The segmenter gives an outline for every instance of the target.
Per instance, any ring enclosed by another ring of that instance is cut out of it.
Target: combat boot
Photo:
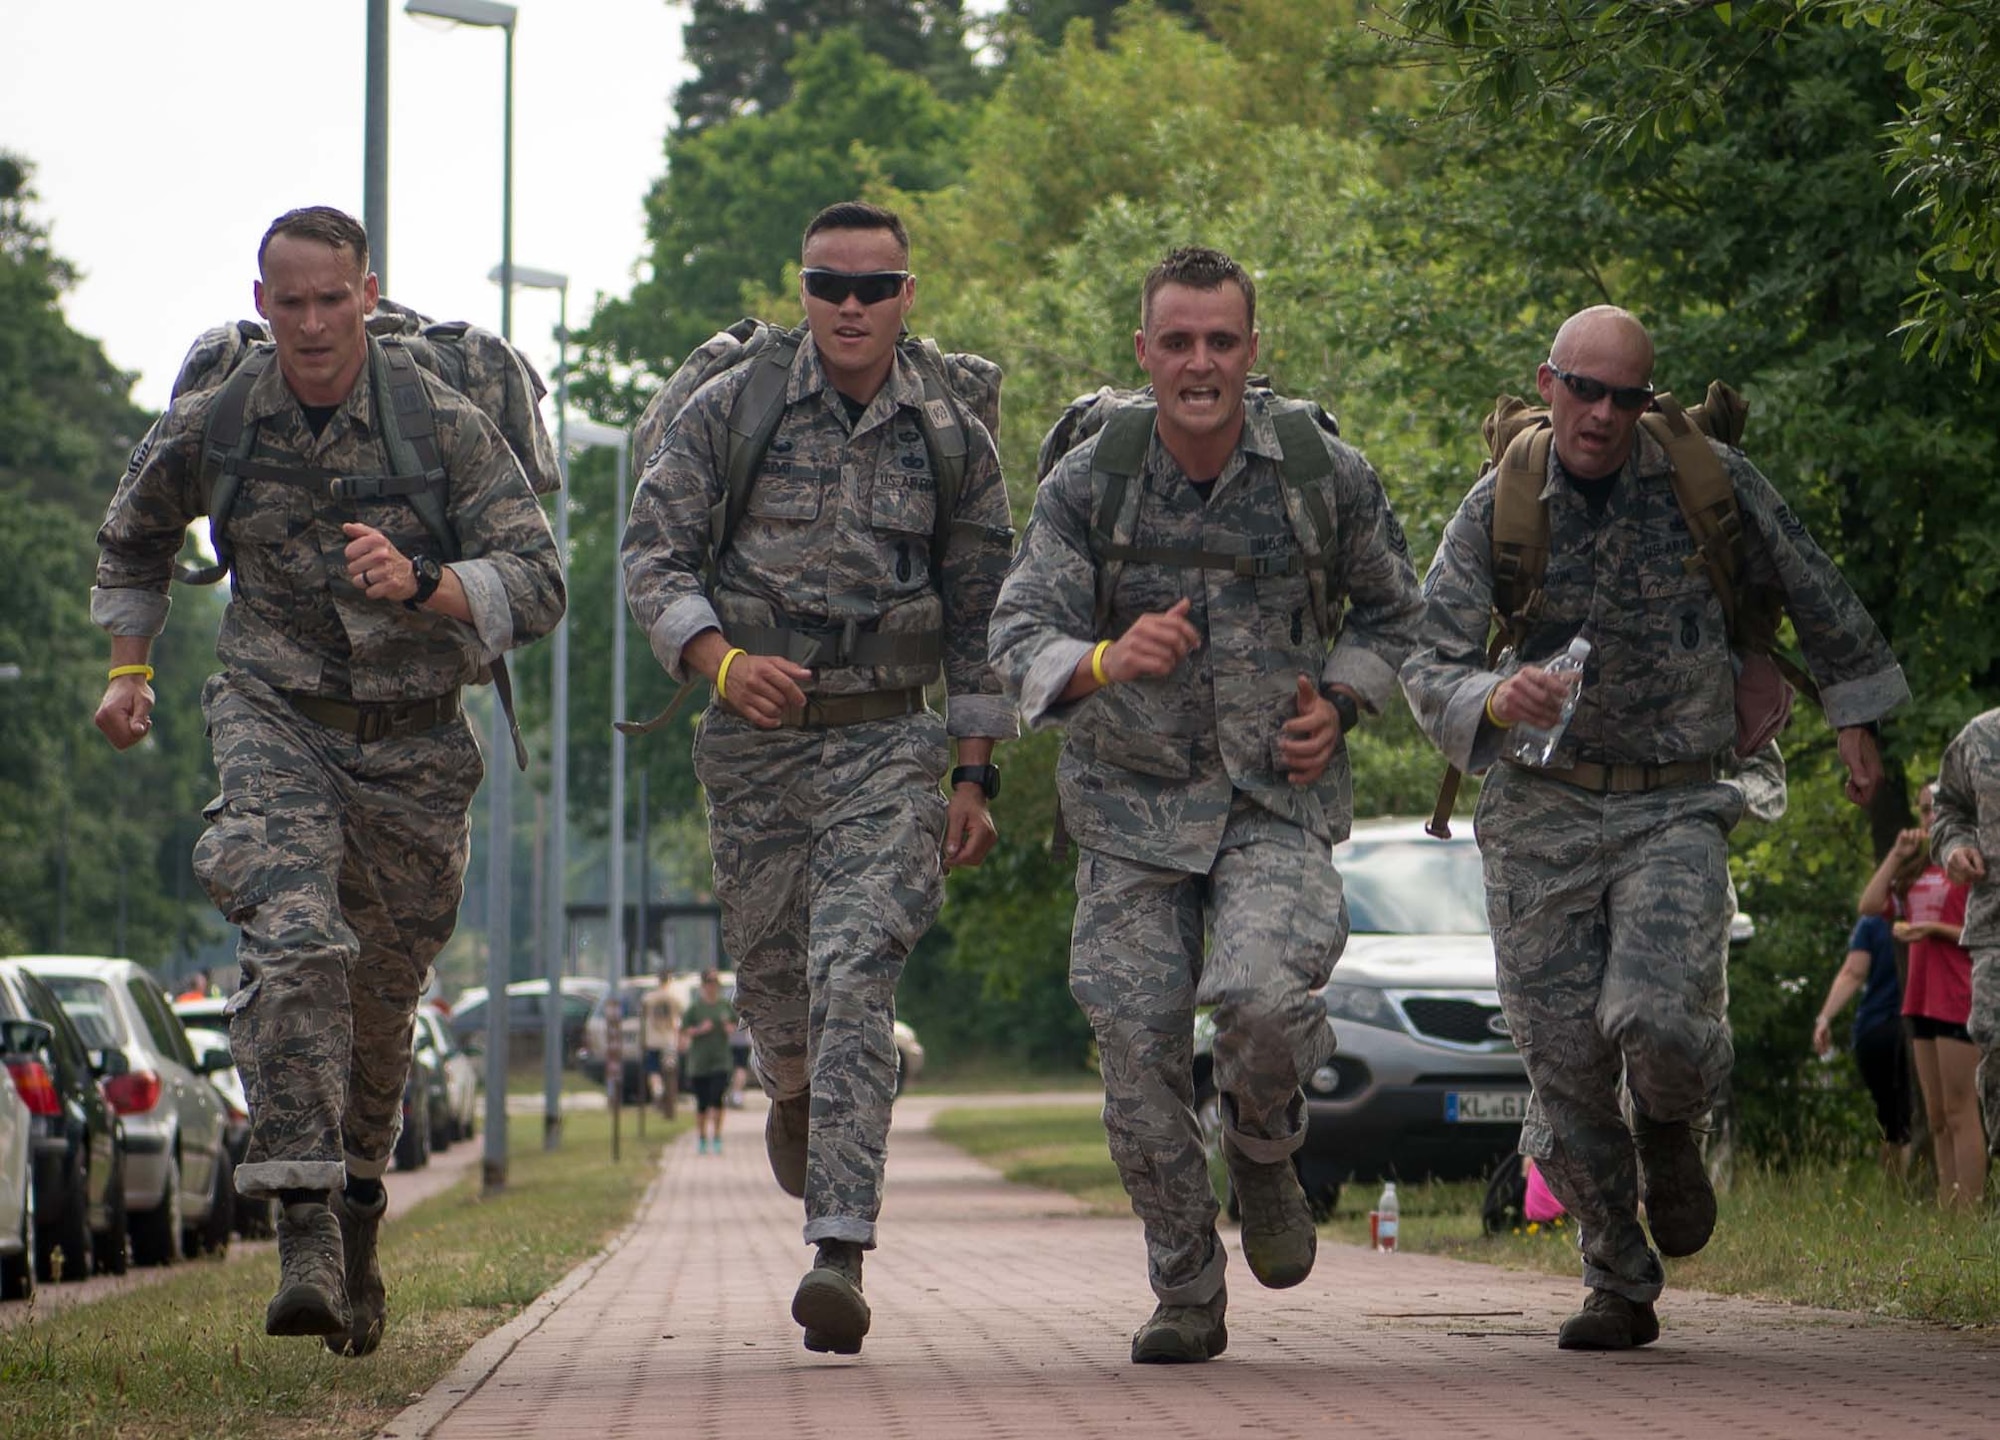
[[[1653,1243],[1661,1254],[1672,1259],[1697,1254],[1709,1241],[1717,1219],[1717,1200],[1691,1124],[1685,1122],[1661,1125],[1636,1115],[1633,1130],[1640,1172],[1642,1198]]]
[[[276,1227],[281,1271],[279,1290],[267,1307],[266,1333],[273,1336],[344,1336],[350,1327],[350,1314],[344,1288],[341,1225],[327,1204],[308,1202],[284,1205]]]
[[[773,1099],[768,1110],[765,1131],[767,1153],[773,1174],[785,1193],[801,1199],[805,1193],[810,1112],[810,1092],[785,1099]]]
[[[387,1201],[386,1189],[378,1187],[375,1200],[369,1204],[358,1203],[343,1192],[335,1192],[331,1206],[338,1220],[344,1260],[344,1278],[351,1322],[345,1335],[326,1335],[325,1345],[336,1354],[357,1358],[371,1354],[379,1345],[385,1322],[386,1294],[377,1255],[378,1236]]]
[[[1149,1320],[1133,1334],[1131,1356],[1134,1364],[1181,1364],[1202,1362],[1222,1354],[1227,1347],[1226,1312],[1226,1289],[1220,1289],[1208,1303],[1197,1305],[1158,1305]]]
[[[1566,1350],[1624,1350],[1651,1343],[1659,1337],[1660,1329],[1654,1305],[1649,1302],[1635,1302],[1608,1290],[1593,1289],[1588,1295],[1580,1311],[1564,1322],[1559,1331],[1558,1346]]]
[[[849,1355],[858,1353],[871,1324],[871,1311],[861,1291],[862,1247],[854,1242],[822,1240],[814,1266],[800,1281],[792,1306],[793,1317],[804,1329],[804,1347],[815,1352]]]
[[[1269,1288],[1288,1288],[1306,1280],[1316,1260],[1317,1235],[1309,1203],[1290,1159],[1261,1163],[1246,1159],[1225,1139],[1223,1152],[1242,1215],[1240,1239],[1245,1259],[1257,1281]]]

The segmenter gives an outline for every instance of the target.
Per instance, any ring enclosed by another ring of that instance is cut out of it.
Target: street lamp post
[[[506,1188],[508,1157],[506,1102],[510,1018],[507,991],[511,970],[512,741],[505,710],[494,696],[488,776],[489,840],[487,897],[488,965],[486,1140],[482,1168],[482,1190],[489,1195]],[[488,0],[405,0],[405,13],[439,18],[471,26],[502,29],[505,36],[501,290],[501,335],[511,340],[512,258],[513,47],[517,7]]]
[[[566,892],[567,844],[569,634],[566,616],[552,634],[550,823],[544,913],[544,971],[549,988],[545,1001],[544,1060],[544,1150],[558,1149],[561,1138],[562,999],[560,991],[567,946]],[[557,451],[561,488],[553,505],[553,524],[558,553],[567,568],[569,557],[567,413],[567,275],[527,266],[513,266],[512,282],[523,287],[556,290],[559,295],[557,394]],[[488,279],[503,282],[504,270],[496,265]]]
[[[625,966],[624,931],[625,735],[614,726],[611,741],[607,909],[610,920],[607,966],[611,987],[607,1010],[607,1053],[612,1047],[612,1028],[617,1024]],[[626,490],[630,435],[626,430],[580,419],[569,431],[582,444],[615,448],[614,505],[613,588],[612,719],[622,719],[626,712],[626,653],[627,609],[620,556],[628,504]],[[616,1107],[623,1078],[607,1063],[608,1099]],[[617,1156],[618,1134],[613,1121],[613,1154]]]

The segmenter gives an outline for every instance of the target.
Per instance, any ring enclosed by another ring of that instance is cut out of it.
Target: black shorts
[[[728,1089],[729,1077],[727,1071],[691,1076],[691,1087],[696,1100],[698,1111],[703,1112],[721,1109]]]
[[[1911,1092],[1905,1042],[1900,1028],[1892,1019],[1871,1027],[1854,1037],[1853,1048],[1855,1059],[1874,1102],[1878,1124],[1887,1143],[1899,1145],[1910,1142]]]
[[[1908,1016],[1912,1039],[1921,1040],[1956,1040],[1969,1044],[1973,1043],[1966,1024],[1941,1021],[1930,1017],[1920,1016]]]

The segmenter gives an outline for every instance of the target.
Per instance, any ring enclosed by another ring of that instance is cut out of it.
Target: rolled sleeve
[[[1379,715],[1397,693],[1397,668],[1372,651],[1359,646],[1342,643],[1329,654],[1322,678],[1323,685],[1339,685],[1355,692],[1367,713]]]
[[[1911,692],[1900,665],[1875,674],[1821,687],[1821,704],[1828,723],[1836,728],[1864,725],[1874,722],[1911,699]]]
[[[948,696],[946,709],[947,731],[952,738],[1012,739],[1017,733],[1018,727],[1013,706],[1002,696],[975,694]]]
[[[163,632],[171,607],[171,599],[167,594],[148,589],[96,586],[91,591],[90,614],[92,622],[113,636],[153,638]]]
[[[455,562],[450,566],[463,588],[484,659],[489,662],[513,648],[516,643],[512,611],[505,581],[495,560],[481,558]]]
[[[1071,710],[1071,703],[1060,701],[1059,696],[1074,676],[1079,663],[1093,650],[1095,642],[1058,637],[1049,640],[1030,664],[1020,687],[1020,714],[1022,722],[1031,730],[1050,728],[1059,725]]]
[[[677,682],[685,682],[687,678],[683,663],[683,652],[688,642],[706,630],[714,629],[726,634],[712,605],[704,595],[683,595],[670,601],[648,629],[648,640],[651,650],[670,678]]]

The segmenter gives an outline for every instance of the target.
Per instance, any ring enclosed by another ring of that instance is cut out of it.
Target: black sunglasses
[[[900,294],[911,276],[910,272],[898,270],[856,273],[813,267],[800,271],[806,293],[816,299],[836,305],[844,302],[851,293],[865,306],[873,306]]]
[[[1549,368],[1577,399],[1586,404],[1594,404],[1609,395],[1615,407],[1626,412],[1639,412],[1645,410],[1652,402],[1655,393],[1651,385],[1624,387],[1613,387],[1598,379],[1560,369],[1551,364]]]

